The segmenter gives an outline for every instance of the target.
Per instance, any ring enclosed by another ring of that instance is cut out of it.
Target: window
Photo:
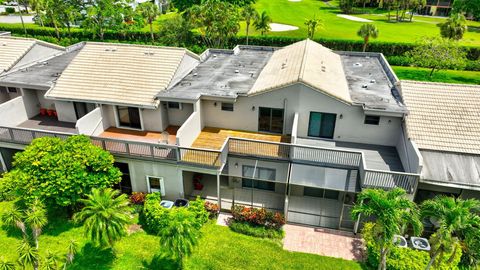
[[[118,116],[119,126],[140,129],[142,128],[141,123],[140,111],[139,108],[131,107],[129,107],[117,106],[117,112]]]
[[[18,92],[17,88],[13,87],[8,87],[7,90],[8,93],[17,93]]]
[[[146,176],[147,180],[148,190],[151,194],[151,192],[160,192],[161,196],[165,196],[164,179],[161,177]]]
[[[178,102],[168,102],[167,105],[168,108],[171,109],[181,109],[181,104]]]
[[[284,111],[283,109],[268,108],[264,107],[260,107],[259,110],[259,131],[262,131],[276,133],[283,133],[283,129]]]
[[[327,199],[338,200],[339,196],[339,191],[325,189],[319,188],[308,187],[304,187],[304,196],[316,197],[323,198]]]
[[[380,116],[376,116],[366,115],[364,120],[364,124],[373,125],[379,125],[380,120]]]
[[[232,103],[224,103],[222,102],[221,106],[221,110],[226,111],[234,111],[234,104]]]
[[[310,116],[308,132],[308,136],[314,137],[327,138],[332,139],[334,135],[335,126],[336,122],[336,114],[316,112],[310,112]]]
[[[115,162],[114,165],[116,167],[122,172],[122,178],[121,182],[115,185],[114,188],[118,189],[123,193],[131,194],[132,190],[131,180],[130,176],[128,163]]]
[[[275,190],[275,181],[275,177],[276,171],[273,169],[257,167],[256,171],[254,166],[243,165],[242,170],[242,174],[244,178],[242,180],[242,187],[254,188],[273,191]],[[264,180],[268,180],[266,181],[254,180],[250,178],[254,178]],[[255,176],[253,175],[255,170]]]

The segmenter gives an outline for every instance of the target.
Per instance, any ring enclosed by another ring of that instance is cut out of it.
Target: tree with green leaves
[[[340,0],[339,5],[340,8],[343,13],[348,14],[352,13],[354,8],[355,1],[353,0]]]
[[[430,238],[431,247],[432,247],[430,254],[431,258],[426,268],[428,270],[437,263],[438,265],[445,255],[450,257],[447,261],[452,261],[456,253],[456,249],[460,248],[465,245],[465,235],[473,233],[480,237],[480,217],[478,214],[480,210],[480,203],[478,200],[470,199],[465,200],[452,197],[439,196],[431,200],[424,201],[421,206],[422,217],[433,219],[438,226],[437,230]]]
[[[170,19],[164,20],[160,28],[159,36],[161,43],[165,44],[169,46],[186,47],[193,38],[193,27],[189,19],[184,19],[183,16],[178,15]]]
[[[3,257],[0,257],[0,270],[15,270],[15,263],[7,260]]]
[[[149,25],[151,38],[152,42],[154,42],[153,23],[155,20],[160,14],[158,6],[154,3],[150,2],[146,2],[141,4],[137,7],[137,11],[141,14],[144,19]]]
[[[19,15],[21,22],[24,32],[25,36],[27,36],[27,32],[24,21],[21,8],[20,5],[20,4],[19,0],[16,0],[17,8],[18,6]]]
[[[14,156],[13,169],[5,174],[0,181],[1,193],[13,194],[30,202],[38,199],[48,205],[65,206],[75,206],[84,195],[90,193],[93,188],[110,187],[121,181],[121,171],[114,166],[114,158],[110,153],[92,144],[89,138],[81,135],[76,135],[63,140],[58,138],[47,137],[35,139],[24,151],[18,153]]]
[[[124,194],[120,195],[119,191],[108,188],[104,189],[93,189],[90,195],[89,193],[86,199],[82,199],[81,201],[84,205],[81,211],[74,215],[74,221],[83,223],[85,230],[85,235],[96,245],[102,247],[109,247],[113,249],[114,242],[120,239],[127,234],[127,226],[131,221],[129,202],[127,196]]]
[[[415,66],[427,68],[431,68],[430,77],[431,77],[435,71],[446,69],[462,69],[466,64],[466,52],[459,46],[458,42],[451,40],[438,37],[434,38],[429,37],[425,37],[417,43],[414,49],[406,53],[406,56],[410,58],[412,62]]]
[[[63,269],[65,270],[66,269],[68,265],[72,264],[73,261],[75,256],[78,252],[78,243],[74,240],[70,240],[68,245],[67,248],[67,252],[65,257],[65,261]]]
[[[29,3],[31,7],[34,11],[36,15],[39,20],[41,26],[44,27],[44,23],[42,18],[44,15],[43,13],[45,9],[45,0],[29,0]]]
[[[33,202],[25,212],[25,223],[29,224],[31,229],[32,235],[33,240],[37,249],[39,248],[39,243],[38,239],[42,231],[42,228],[48,223],[46,210],[43,204],[37,199],[33,201]]]
[[[261,32],[261,35],[264,35],[271,30],[270,24],[272,21],[271,17],[270,17],[266,11],[263,11],[259,17],[254,21],[254,25],[256,30]]]
[[[174,208],[176,209],[171,209],[168,215],[168,224],[157,233],[160,237],[160,242],[169,256],[178,261],[179,265],[179,269],[182,269],[183,263],[183,259],[191,254],[195,245],[197,244],[200,233],[198,226],[198,221],[196,220],[195,213],[185,208]]]
[[[420,214],[416,204],[407,198],[405,190],[398,188],[392,190],[387,191],[376,189],[364,189],[358,196],[357,203],[352,210],[352,217],[356,220],[361,216],[373,219],[374,228],[373,226],[374,237],[379,246],[379,254],[380,254],[378,270],[386,270],[386,263],[387,257],[394,243],[394,235],[403,233],[409,225],[417,236],[422,230],[422,224],[420,220]]]
[[[97,36],[102,40],[104,39],[104,35],[107,29],[115,30],[122,26],[124,19],[123,15],[124,11],[129,5],[123,0],[90,0],[86,6],[86,16],[84,22],[84,26],[88,29],[92,30],[95,34]]]
[[[363,52],[365,52],[370,40],[370,38],[374,38],[375,39],[378,37],[379,33],[379,31],[377,27],[373,24],[363,24],[357,32],[357,35],[362,38],[363,38],[364,42],[363,47]]]
[[[317,29],[323,27],[322,21],[321,19],[317,19],[314,14],[314,17],[310,19],[307,19],[304,24],[307,26],[307,38],[312,39],[314,38],[315,33]]]
[[[480,19],[480,1],[476,0],[455,0],[453,3],[453,12],[456,13],[464,13],[468,15],[468,16],[472,16],[477,19]]]
[[[457,14],[452,14],[446,21],[446,22],[440,24],[440,32],[442,37],[455,40],[459,40],[463,38],[464,33],[468,30],[467,23],[464,15],[459,13],[455,13]]]
[[[207,0],[200,5],[192,6],[184,15],[189,18],[192,24],[200,33],[205,45],[212,48],[221,48],[226,47],[229,39],[236,36],[240,28],[240,15],[237,7],[229,3],[217,0]]]
[[[18,262],[24,269],[28,266],[32,266],[33,270],[38,270],[40,265],[39,263],[40,259],[39,256],[38,251],[29,241],[23,240],[19,246],[18,245],[17,252],[19,256],[18,261]]]
[[[242,16],[245,21],[246,25],[246,45],[250,44],[249,43],[249,32],[251,23],[257,20],[259,16],[259,15],[254,6],[250,4],[250,5],[245,6],[242,11]]]

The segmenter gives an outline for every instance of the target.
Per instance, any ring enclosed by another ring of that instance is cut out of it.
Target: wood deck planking
[[[98,136],[101,137],[118,139],[127,140],[131,140],[152,143],[158,143],[162,141],[164,137],[163,132],[145,131],[141,131],[111,127]],[[164,131],[168,132],[168,144],[175,145],[176,141],[176,134],[179,127],[177,126],[170,126]]]

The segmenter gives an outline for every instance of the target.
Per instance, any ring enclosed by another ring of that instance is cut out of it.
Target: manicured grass
[[[185,261],[185,269],[220,269],[224,270],[233,269],[316,269],[362,269],[361,265],[355,262],[314,255],[284,251],[277,241],[261,239],[232,232],[229,228],[219,226],[212,222],[205,225],[203,229],[203,235],[192,256]],[[40,251],[43,256],[47,250],[64,256],[69,239],[75,239],[79,244],[80,252],[76,255],[73,265],[67,269],[93,269],[97,270],[110,269],[177,269],[176,263],[162,256],[162,252],[159,237],[149,235],[142,231],[131,234],[115,244],[115,256],[108,250],[101,250],[92,246],[83,234],[83,228],[75,225],[62,214],[55,213],[40,238]],[[15,230],[8,230],[1,225],[0,230],[0,255],[12,261],[17,259],[16,248],[21,240],[21,235]],[[12,202],[0,202],[0,215],[12,206]]]
[[[432,77],[429,76],[430,72],[430,69],[421,68],[407,67],[394,66],[392,67],[399,79],[404,80],[432,81],[435,82],[456,83],[463,84],[480,84],[480,72],[468,71],[446,70],[441,70],[434,73]]]
[[[300,37],[306,37],[306,27],[304,24],[305,20],[314,16],[323,20],[324,27],[316,32],[316,38],[355,39],[360,39],[356,35],[357,30],[363,23],[345,19],[337,16],[340,12],[338,8],[338,1],[331,1],[327,3],[317,0],[303,0],[299,2],[293,2],[286,0],[257,0],[256,7],[259,12],[266,10],[274,22],[297,26],[300,30],[281,32],[272,32],[267,35],[279,36]],[[407,22],[401,23],[387,22],[385,12],[380,10],[369,10],[374,14],[362,15],[354,15],[356,16],[372,20],[375,25],[379,28],[380,35],[377,41],[413,43],[419,38],[423,36],[439,36],[439,29],[436,24],[444,21],[446,19],[420,16],[415,16],[413,23]],[[480,45],[480,22],[469,22],[470,30],[465,36],[461,43],[465,45]],[[245,29],[243,23],[240,34],[245,35]],[[254,36],[260,33],[253,31]]]
[[[261,269],[297,269],[301,270],[312,269],[332,270],[341,269],[347,270],[354,269],[362,269],[361,264],[355,262],[309,254],[292,252],[286,251],[275,241],[267,239],[262,239],[244,235],[233,232],[227,227],[223,227],[212,224],[209,224],[203,228],[204,235],[191,258],[186,263],[187,269],[216,269],[220,270],[239,269],[246,270],[250,269],[254,270]]]

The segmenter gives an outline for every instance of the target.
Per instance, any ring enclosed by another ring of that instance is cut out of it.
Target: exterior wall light
[[[214,102],[214,107],[218,106],[217,105],[217,102]]]
[[[237,162],[234,164],[235,168],[238,168],[238,162]]]
[[[340,114],[339,117],[339,119],[343,119],[343,114]]]
[[[252,106],[252,111],[255,111],[255,106]]]

